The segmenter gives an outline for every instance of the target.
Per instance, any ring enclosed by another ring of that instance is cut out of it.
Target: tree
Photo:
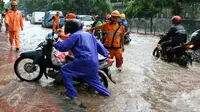
[[[110,0],[102,0],[104,1],[100,0],[94,0],[92,9],[91,10],[92,13],[95,14],[99,14],[101,16],[105,16],[107,14],[112,12],[113,8],[112,4],[111,4]]]
[[[0,10],[3,11],[4,7],[4,1],[2,0],[0,0]]]
[[[162,11],[162,2],[158,2],[162,0],[157,1],[159,0],[150,1],[148,0],[133,0],[133,2],[132,0],[130,4],[125,10],[125,15],[126,13],[127,17],[131,18],[133,17],[142,18],[146,18],[146,19],[150,18],[151,27],[150,29],[152,33],[153,20],[154,19],[152,19],[154,15]]]

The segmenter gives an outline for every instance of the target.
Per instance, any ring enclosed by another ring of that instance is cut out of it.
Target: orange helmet
[[[66,20],[68,21],[72,19],[76,19],[76,15],[74,13],[70,13],[66,15]]]
[[[111,18],[111,14],[107,14],[106,17],[107,20]]]
[[[11,4],[11,6],[17,6],[18,5],[17,1],[13,0]]]
[[[111,14],[111,16],[115,16],[120,17],[120,12],[118,10],[114,10]]]

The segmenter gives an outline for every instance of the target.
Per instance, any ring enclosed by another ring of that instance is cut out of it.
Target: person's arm
[[[170,39],[170,36],[171,38],[175,29],[173,28],[175,27],[171,27],[168,32],[167,34],[166,32],[165,36],[164,34],[161,40],[159,40],[158,44],[162,44],[161,43]]]
[[[9,20],[10,22],[8,13],[6,13],[5,17],[5,21],[4,19],[6,25],[10,26],[9,25]]]
[[[122,30],[123,30],[121,35],[120,36],[122,43],[121,42],[122,46],[122,50],[124,51],[124,42],[125,32],[125,28],[126,27],[122,26]]]
[[[106,48],[103,46],[103,44],[95,39],[97,44],[97,50],[99,54],[103,55],[104,57],[108,57],[109,56],[109,53]],[[94,36],[94,35],[93,35]],[[94,38],[95,38],[95,37]]]
[[[168,34],[167,32],[165,37],[164,35],[164,39],[167,40],[171,37],[174,36],[174,35],[177,30],[174,26],[173,27],[172,26],[168,32]]]
[[[20,20],[20,25],[22,31],[24,27],[23,21],[23,17],[21,13]]]
[[[103,31],[105,28],[106,24],[106,23],[99,26],[94,27],[88,30],[88,31],[92,31],[91,32],[94,30],[102,29],[101,30]]]
[[[73,35],[72,33],[68,38],[61,42],[59,41],[53,46],[58,50],[62,52],[66,52],[72,48],[76,42],[78,38],[78,37]]]
[[[52,21],[54,19],[54,15],[49,21],[48,19],[48,22]]]

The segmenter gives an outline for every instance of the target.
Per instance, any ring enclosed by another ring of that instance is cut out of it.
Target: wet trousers
[[[16,48],[20,48],[20,42],[19,35],[19,31],[9,31],[9,35],[10,37],[9,38],[10,44],[12,47],[15,43],[15,45]]]
[[[94,88],[100,93],[103,95],[108,96],[110,96],[110,92],[104,87],[100,80],[98,76],[98,66],[94,67],[95,66],[90,66],[91,64],[89,62],[80,60],[74,60],[74,61],[69,63],[65,65],[61,68],[61,72],[64,83],[64,85],[67,91],[66,94],[69,97],[73,99],[74,98],[78,95],[76,90],[73,86],[73,76],[79,76],[81,78]]]
[[[59,30],[59,24],[53,24],[53,31],[57,30],[58,28]]]
[[[112,60],[115,56],[116,63],[116,66],[117,68],[122,66],[123,62],[122,51],[122,49],[108,49],[108,50],[110,54]]]

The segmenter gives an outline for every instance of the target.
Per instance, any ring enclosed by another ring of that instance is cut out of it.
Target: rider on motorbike
[[[179,16],[174,16],[172,19],[172,23],[173,25],[168,32],[167,34],[166,32],[166,36],[165,34],[162,39],[157,43],[160,44],[161,44],[163,58],[165,54],[170,53],[168,52],[167,51],[167,47],[173,47],[178,46],[182,43],[185,43],[187,40],[187,34],[185,28],[184,29],[183,25],[181,25],[182,18]],[[168,56],[170,56],[169,54]]]
[[[95,20],[93,24],[92,23],[92,27],[94,27],[102,25],[102,23],[100,19],[100,16],[98,15],[97,14],[94,18]],[[97,39],[100,39],[100,32],[101,34],[100,30],[95,30],[94,33],[95,36],[97,36]]]
[[[61,72],[63,79],[66,90],[67,88],[66,96],[72,99],[76,98],[78,94],[76,90],[73,86],[72,76],[78,76],[80,77],[93,87],[100,93],[106,96],[110,96],[110,92],[104,87],[99,78],[98,73],[98,53],[106,57],[108,57],[108,51],[104,48],[102,44],[95,39],[94,35],[88,32],[83,32],[80,27],[81,27],[81,22],[76,19],[72,19],[74,20],[67,21],[65,27],[65,34],[70,33],[71,33],[67,39],[61,42],[58,42],[55,44],[55,48],[62,52],[66,52],[70,49],[72,51],[75,58],[74,61],[69,63],[65,65],[61,68]]]
[[[123,12],[120,16],[121,19],[120,22],[125,28],[125,32],[129,31],[128,30],[128,23],[126,19],[126,17],[124,13]]]

